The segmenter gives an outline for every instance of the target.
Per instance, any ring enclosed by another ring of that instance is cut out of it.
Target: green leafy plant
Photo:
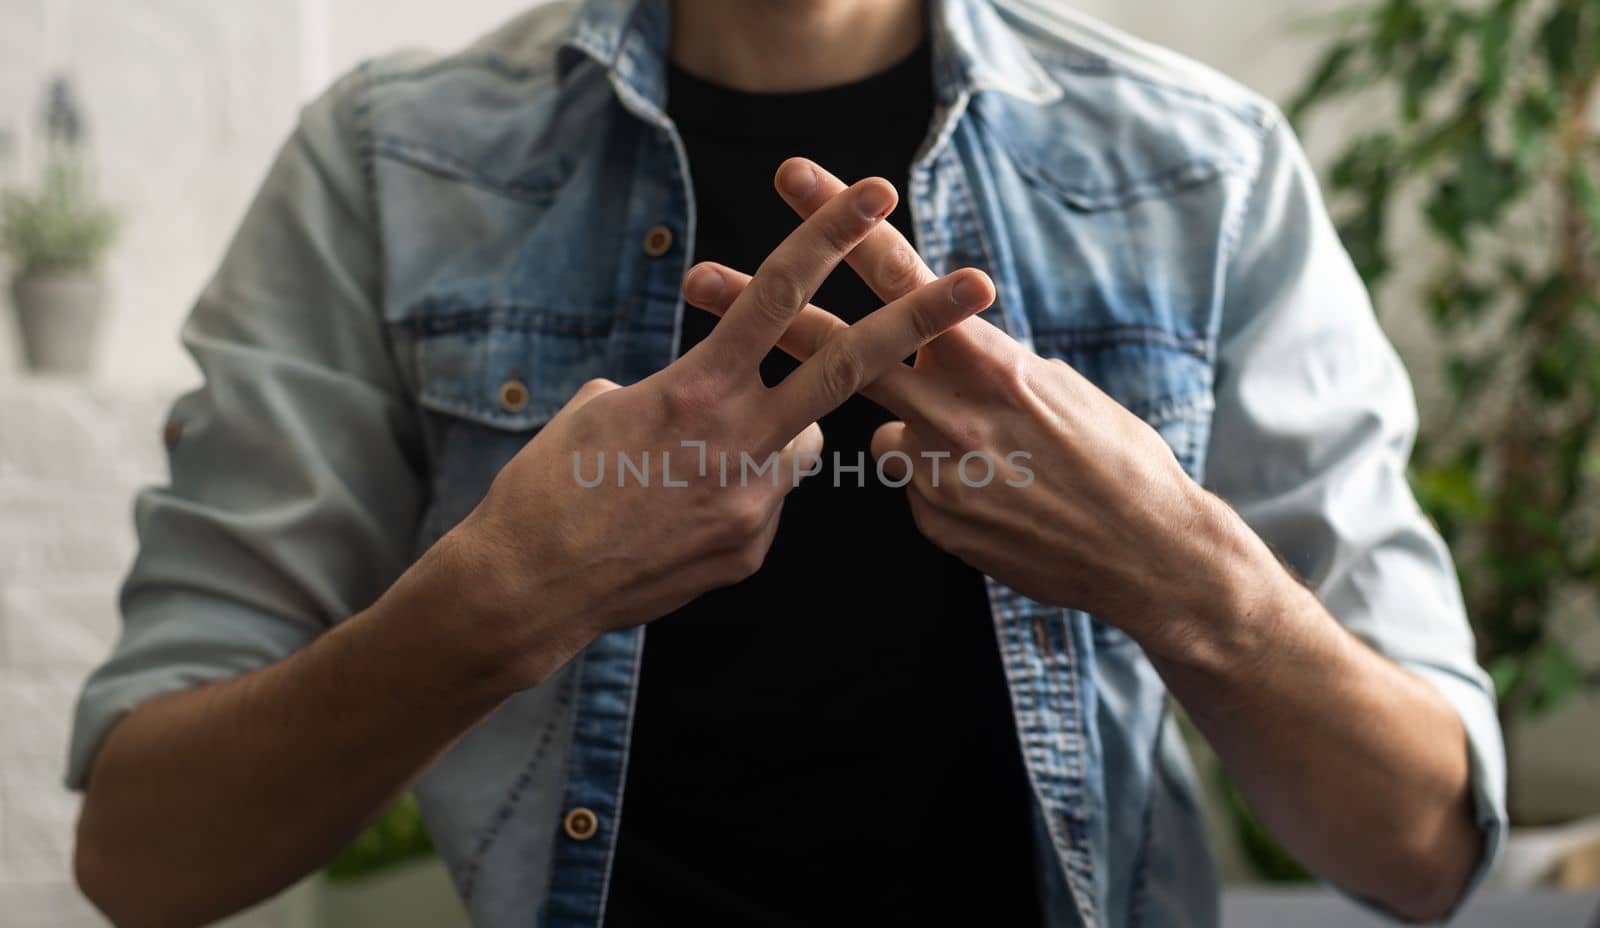
[[[1412,468],[1418,496],[1452,546],[1483,661],[1497,685],[1502,723],[1509,737],[1520,722],[1557,708],[1600,678],[1597,669],[1583,666],[1561,629],[1576,604],[1600,592],[1600,449],[1596,415],[1600,394],[1600,150],[1593,121],[1600,75],[1600,0],[1380,0],[1354,9],[1288,111],[1297,122],[1335,103],[1358,124],[1328,171],[1330,201],[1348,250],[1373,291],[1415,304],[1417,291],[1443,352],[1448,410],[1425,423]]]
[[[97,200],[83,156],[73,147],[55,146],[47,157],[37,190],[8,190],[0,194],[0,249],[10,257],[18,276],[94,271],[115,238],[118,227],[116,214]]]
[[[365,878],[407,862],[432,856],[435,849],[424,825],[415,798],[407,794],[347,846],[328,866],[325,871],[329,879],[338,882],[351,881]]]
[[[45,153],[39,184],[34,190],[14,189],[0,191],[0,251],[8,255],[18,276],[93,271],[114,240],[119,226],[117,215],[98,200],[88,162],[84,120],[69,80],[59,76],[47,85],[40,127]]]
[[[1310,882],[1314,877],[1281,846],[1250,808],[1247,801],[1225,769],[1218,765],[1216,783],[1241,851],[1262,881],[1272,883],[1287,883]]]

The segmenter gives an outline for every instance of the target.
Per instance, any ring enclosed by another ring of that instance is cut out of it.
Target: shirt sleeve
[[[134,507],[139,551],[121,592],[122,632],[110,658],[87,679],[76,707],[66,778],[69,787],[83,789],[92,760],[109,729],[131,709],[159,694],[239,675],[278,661],[375,599],[407,565],[421,502],[419,425],[389,349],[378,306],[379,252],[361,141],[361,72],[355,72],[307,107],[279,153],[220,266],[183,327],[182,340],[203,374],[203,385],[175,402],[167,429],[170,485],[141,492]]]
[[[1372,647],[1431,683],[1458,712],[1466,732],[1474,807],[1484,836],[1485,853],[1468,891],[1480,882],[1506,831],[1504,754],[1490,680],[1475,660],[1473,640],[1449,552],[1414,500],[1405,473],[1418,422],[1409,376],[1374,318],[1367,293],[1328,218],[1312,171],[1291,132],[1280,119],[1268,128],[1258,178],[1238,224],[1217,346],[1216,405],[1206,480],[1319,596],[1332,614]]]

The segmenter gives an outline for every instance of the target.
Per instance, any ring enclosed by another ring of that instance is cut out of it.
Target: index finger
[[[884,303],[890,303],[938,278],[897,228],[888,223],[872,230],[844,260]],[[775,185],[781,197],[803,218],[812,216],[846,188],[842,181],[809,159],[795,157],[784,161],[775,176]]]
[[[907,404],[895,404],[908,412],[919,411],[911,369],[903,367],[901,360],[992,303],[995,290],[987,275],[975,269],[962,269],[877,310],[850,326],[834,331],[813,355],[773,390],[774,417],[784,435],[797,425],[816,420],[845,401],[864,386],[880,379],[887,370],[901,374],[910,394]]]
[[[710,335],[689,352],[703,361],[714,357],[718,366],[743,365],[754,371],[832,270],[892,211],[898,199],[893,185],[880,178],[867,178],[819,207],[762,262],[751,282],[736,299]]]

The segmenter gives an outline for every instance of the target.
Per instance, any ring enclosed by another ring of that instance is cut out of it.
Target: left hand
[[[900,418],[879,428],[871,450],[891,479],[904,478],[904,460],[913,462],[908,498],[919,529],[934,543],[1029,598],[1052,605],[1087,610],[1149,644],[1178,646],[1190,636],[1176,619],[1192,614],[1216,592],[1218,539],[1243,528],[1235,515],[1188,477],[1160,435],[1064,362],[1041,358],[975,315],[924,346],[912,367],[897,366],[861,392]],[[846,259],[887,303],[936,278],[898,231],[884,223]],[[843,183],[809,161],[791,158],[777,172],[778,191],[804,217],[846,188]],[[690,303],[720,316],[750,279],[746,274],[705,262],[691,270],[685,288]],[[802,361],[849,326],[823,309],[807,306],[778,345]],[[721,275],[724,284],[717,300],[696,300],[703,275]]]

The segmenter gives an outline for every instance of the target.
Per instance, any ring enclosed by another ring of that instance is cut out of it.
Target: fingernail
[[[858,200],[858,206],[865,218],[876,220],[881,219],[891,210],[894,200],[892,192],[888,187],[882,184],[872,184],[860,192]]]
[[[790,165],[784,172],[780,182],[785,192],[796,199],[808,197],[816,187],[816,175],[814,169],[807,165],[800,163]]]
[[[953,286],[951,292],[952,300],[959,305],[964,306],[980,305],[988,299],[988,292],[981,278],[973,274],[967,274],[958,279]]]
[[[698,268],[689,276],[685,286],[685,295],[693,303],[709,303],[715,300],[723,290],[724,283],[722,275],[713,268]]]

